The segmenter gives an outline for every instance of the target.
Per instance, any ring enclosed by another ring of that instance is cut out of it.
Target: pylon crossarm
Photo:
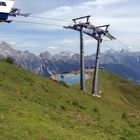
[[[96,33],[93,32],[93,30],[89,30],[88,28],[84,28],[83,30],[83,34],[84,33],[89,36],[97,40],[99,39],[96,37]],[[73,30],[78,31],[82,30],[81,29],[80,27],[72,26],[64,26],[64,28]]]
[[[86,19],[86,22],[84,22],[89,24],[89,18],[92,16],[89,15],[87,16],[80,17],[78,18],[72,19],[75,25],[77,22],[78,21],[82,19]]]

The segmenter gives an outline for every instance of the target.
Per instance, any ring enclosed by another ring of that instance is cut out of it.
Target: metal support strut
[[[100,47],[101,39],[101,35],[99,34],[97,42],[97,49],[96,53],[95,66],[93,78],[92,89],[92,93],[95,97],[97,95],[97,91],[98,79],[99,63],[100,55]]]
[[[86,91],[85,90],[85,74],[84,61],[84,48],[83,35],[83,26],[81,26],[80,33],[80,90]]]

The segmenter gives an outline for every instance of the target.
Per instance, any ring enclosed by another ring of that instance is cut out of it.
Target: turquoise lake
[[[55,75],[56,80],[60,81],[64,81],[66,83],[71,85],[74,84],[80,83],[80,74],[57,74],[59,75]],[[88,74],[85,74],[85,80],[88,80],[89,78]]]

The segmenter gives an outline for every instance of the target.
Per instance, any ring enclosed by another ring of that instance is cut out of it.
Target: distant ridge
[[[71,52],[61,52],[57,54],[53,55],[52,55],[48,52],[47,51],[42,53],[38,56],[34,54],[27,51],[24,51],[24,52],[13,49],[11,45],[5,42],[1,42],[3,43],[0,43],[0,57],[11,57],[13,58],[15,63],[20,66],[26,69],[35,73],[37,73],[44,76],[49,76],[54,74],[66,72],[75,70],[79,70],[79,61],[80,57],[79,54]],[[135,81],[140,81],[140,70],[139,72],[140,66],[140,52],[134,52],[132,53],[127,50],[121,49],[123,50],[117,51],[111,49],[101,54],[101,59],[100,63],[104,68],[106,70],[119,75],[130,80]],[[89,66],[94,65],[95,59],[95,54],[92,55],[86,56],[85,57],[85,63],[86,67],[91,67]]]

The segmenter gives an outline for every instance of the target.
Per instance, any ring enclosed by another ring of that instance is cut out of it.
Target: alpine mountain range
[[[27,51],[21,51],[13,49],[11,45],[5,42],[1,42],[0,45],[0,57],[3,58],[11,57],[14,61],[14,63],[21,67],[34,73],[36,73],[45,76],[50,76],[55,74],[78,70],[80,65],[79,63],[80,55],[76,53],[68,52],[62,52],[58,54],[52,55],[48,52],[44,52],[39,55],[38,56],[34,54]],[[100,66],[104,68],[106,70],[113,73],[121,76],[128,79],[136,82],[140,82],[140,52],[130,52],[127,50],[122,49],[121,51],[109,50],[103,53],[101,53]],[[95,54],[87,56],[85,56],[85,67],[89,68],[90,67],[94,65],[95,59]]]

